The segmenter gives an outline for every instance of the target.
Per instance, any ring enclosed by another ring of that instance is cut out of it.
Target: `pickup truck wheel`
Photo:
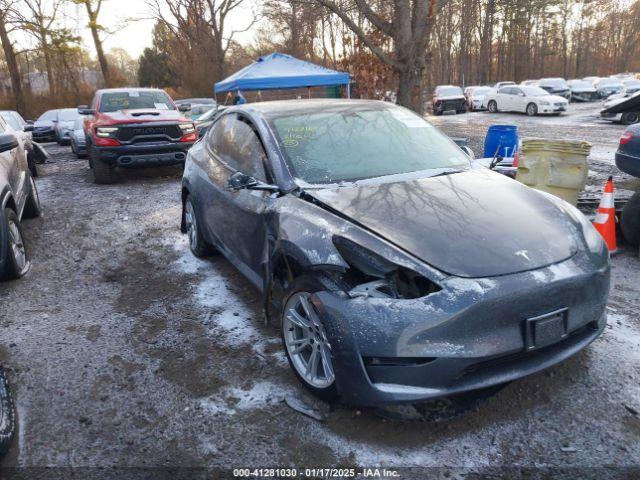
[[[30,267],[30,263],[28,259],[26,247],[23,238],[19,220],[15,211],[9,208],[5,208],[0,223],[0,228],[2,231],[0,237],[7,240],[2,242],[2,252],[0,252],[4,259],[4,271],[0,271],[0,278],[12,280],[23,277],[28,271]]]
[[[640,114],[636,112],[626,112],[622,115],[621,120],[621,122],[625,125],[631,125],[640,122]]]
[[[640,192],[634,194],[624,207],[622,213],[620,221],[620,225],[622,233],[626,241],[631,245],[635,247],[640,246]]]
[[[23,212],[23,217],[28,219],[40,217],[42,213],[41,205],[36,185],[34,179],[30,175],[29,179],[30,189],[28,198],[27,198]]]
[[[90,163],[93,169],[94,181],[97,184],[112,184],[115,180],[114,170],[112,166],[106,163],[100,159],[95,154],[95,152],[91,151],[90,156]]]

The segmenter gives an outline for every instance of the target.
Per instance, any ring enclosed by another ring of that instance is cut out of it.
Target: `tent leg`
[[[347,84],[346,91],[348,100],[349,99],[351,98],[350,85],[351,84]]]

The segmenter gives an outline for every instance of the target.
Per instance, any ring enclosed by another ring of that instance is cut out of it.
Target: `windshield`
[[[331,112],[299,114],[277,117],[270,122],[286,159],[295,176],[309,184],[337,183],[343,181],[352,181],[405,173],[444,168],[465,169],[469,167],[469,159],[451,140],[423,119],[410,111],[397,107],[388,108],[356,106]]]
[[[463,92],[461,88],[457,87],[438,87],[436,90],[436,94],[442,96],[464,95],[463,94]]]
[[[485,94],[491,90],[491,88],[489,87],[477,87],[470,93],[473,95],[481,95]]]
[[[63,109],[59,111],[58,120],[63,122],[67,122],[74,121],[79,115],[78,110],[74,108],[75,109]]]
[[[52,121],[57,120],[57,115],[58,111],[56,110],[49,110],[42,114],[37,120],[38,121]]]
[[[549,93],[543,89],[539,87],[535,86],[522,86],[521,89],[525,94],[527,96],[532,96],[532,97],[549,95]]]
[[[114,112],[119,110],[134,109],[147,109],[170,110],[175,110],[175,106],[167,94],[162,91],[134,91],[124,91],[103,93],[100,100],[100,112]]]
[[[207,121],[211,119],[215,113],[217,109],[216,108],[212,108],[207,111],[198,117],[196,120],[201,122],[203,121]]]
[[[5,121],[15,130],[22,130],[22,126],[18,120],[13,114],[12,112],[0,112],[0,114]]]
[[[542,79],[538,84],[557,88],[565,88],[567,87],[567,83],[562,79]]]
[[[617,86],[622,85],[620,81],[616,79],[612,79],[606,78],[607,79],[602,79],[599,81],[599,85],[602,86],[606,85],[607,86],[613,86],[613,85]]]

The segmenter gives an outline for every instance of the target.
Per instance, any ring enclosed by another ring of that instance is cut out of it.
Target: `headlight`
[[[538,191],[554,202],[554,204],[573,219],[577,223],[580,225],[585,242],[589,250],[593,253],[600,253],[603,249],[605,244],[602,237],[592,224],[585,216],[584,214],[571,204],[547,192]]]
[[[195,133],[195,127],[193,123],[181,123],[183,124],[179,124],[180,129],[181,129],[183,134]]]
[[[441,290],[441,287],[429,279],[414,271],[394,263],[348,239],[336,236],[332,239],[335,246],[344,260],[350,267],[343,276],[340,283],[344,284],[348,294],[353,297],[363,296],[402,299],[411,299],[423,297]]]
[[[119,129],[116,127],[97,127],[96,130],[96,134],[98,137],[102,137],[104,138],[109,137],[116,133]]]

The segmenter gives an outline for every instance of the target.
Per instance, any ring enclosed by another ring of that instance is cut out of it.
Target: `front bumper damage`
[[[605,306],[609,288],[609,266],[596,270],[579,254],[569,260],[534,271],[483,279],[467,279],[450,277],[442,283],[443,290],[419,299],[409,300],[374,298],[350,298],[345,293],[321,291],[311,298],[323,317],[332,348],[337,387],[345,403],[360,406],[377,406],[394,403],[422,401],[508,382],[547,368],[573,355],[598,337],[606,325]],[[539,347],[527,348],[526,320],[565,308],[565,337]]]

